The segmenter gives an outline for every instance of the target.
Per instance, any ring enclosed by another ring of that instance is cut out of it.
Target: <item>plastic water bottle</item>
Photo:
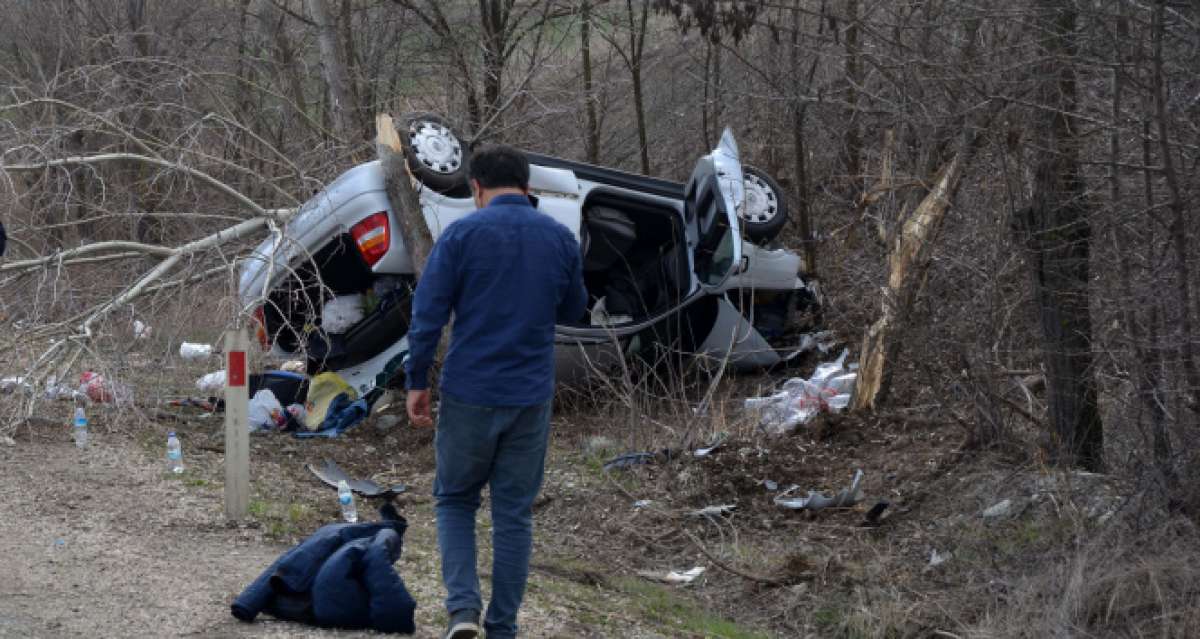
[[[169,470],[173,473],[178,474],[183,472],[182,452],[181,445],[174,431],[168,432],[167,445],[167,457]]]
[[[353,523],[357,522],[357,513],[354,498],[350,488],[345,480],[339,480],[338,485],[338,498],[341,508],[343,518],[346,522]]]
[[[87,418],[83,407],[76,407],[74,414],[73,428],[75,444],[78,449],[84,449],[88,443]]]

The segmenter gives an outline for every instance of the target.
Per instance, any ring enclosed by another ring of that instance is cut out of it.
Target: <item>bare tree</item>
[[[1043,445],[1051,463],[1097,470],[1103,469],[1103,435],[1093,371],[1091,319],[1089,314],[1090,250],[1091,239],[1090,210],[1080,163],[1081,132],[1075,114],[1077,107],[1077,78],[1073,63],[1077,50],[1077,14],[1070,1],[1040,0],[1035,25],[1042,34],[1043,62],[1035,68],[1038,100],[1043,109],[1039,116],[1033,201],[1019,218],[1021,238],[1027,248],[1042,339],[1042,357],[1046,366],[1049,433]]]

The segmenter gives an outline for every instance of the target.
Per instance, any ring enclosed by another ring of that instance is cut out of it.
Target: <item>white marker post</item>
[[[245,328],[226,331],[224,340],[226,359],[225,418],[225,513],[228,520],[241,520],[247,515],[249,502],[249,472],[248,385],[247,354],[249,342]]]

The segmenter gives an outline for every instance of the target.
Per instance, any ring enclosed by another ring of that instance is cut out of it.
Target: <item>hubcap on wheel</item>
[[[766,223],[775,218],[779,210],[778,196],[768,183],[758,176],[748,173],[744,175],[745,193],[745,202],[740,212],[740,217],[745,221],[760,224]]]
[[[410,144],[417,159],[430,170],[440,174],[449,175],[455,173],[462,165],[462,149],[458,140],[448,128],[437,123],[419,120],[412,123],[409,129]]]

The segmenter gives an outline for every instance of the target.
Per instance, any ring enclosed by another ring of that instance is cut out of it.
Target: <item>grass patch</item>
[[[318,513],[310,505],[294,502],[288,503],[259,498],[254,498],[248,505],[248,515],[263,526],[266,536],[281,542],[311,529],[313,521],[318,517]]]
[[[741,626],[732,621],[712,614],[700,608],[694,603],[664,587],[634,578],[621,578],[613,581],[616,587],[632,598],[642,617],[665,627],[667,634],[678,636],[699,636],[716,639],[765,639],[767,635]]]

